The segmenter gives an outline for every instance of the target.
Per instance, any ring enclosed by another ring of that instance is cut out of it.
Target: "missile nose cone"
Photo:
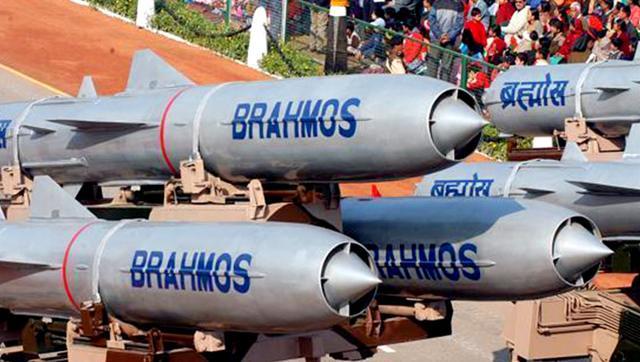
[[[323,287],[327,301],[334,309],[339,311],[342,315],[351,315],[349,309],[349,305],[365,295],[377,287],[382,282],[375,273],[359,256],[354,253],[350,253],[348,248],[333,255],[326,265],[323,278]]]
[[[610,255],[614,252],[604,245],[597,236],[578,223],[571,223],[562,228],[558,234],[555,243],[553,256],[556,268],[562,277],[569,282],[580,281],[581,274],[595,266],[605,257]]]
[[[486,122],[481,115],[463,101],[452,97],[443,100],[437,104],[430,121],[431,136],[435,146],[440,153],[451,159],[459,159],[455,154],[455,150],[464,146],[478,136]]]

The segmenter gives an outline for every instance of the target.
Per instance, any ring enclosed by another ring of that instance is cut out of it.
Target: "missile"
[[[522,162],[510,162],[461,164],[446,170],[424,177],[417,185],[416,195],[441,197],[504,197],[534,199],[568,208],[585,215],[597,225],[606,240],[638,239],[640,235],[640,215],[638,211],[640,204],[640,165],[635,158],[640,152],[640,131],[633,125],[632,132],[628,138],[624,159],[619,161],[589,162],[574,143],[568,143],[561,160],[530,160]]]
[[[420,175],[449,166],[473,152],[479,141],[481,129],[485,122],[476,110],[476,102],[468,92],[444,82],[426,77],[382,75],[352,75],[293,79],[259,82],[238,82],[201,86],[196,85],[149,50],[136,52],[125,92],[112,96],[98,97],[90,80],[85,79],[78,98],[56,98],[0,105],[0,164],[18,166],[28,175],[49,175],[60,184],[90,182],[118,185],[163,183],[180,170],[180,161],[202,159],[206,170],[212,174],[232,183],[256,179],[275,182],[326,182],[399,178]]]
[[[550,136],[555,131],[563,131],[565,119],[574,117],[581,118],[605,135],[613,137],[627,135],[631,123],[640,121],[640,107],[634,106],[640,96],[640,78],[634,79],[640,70],[640,64],[636,62],[622,61],[608,61],[599,63],[566,64],[546,66],[524,67],[513,67],[499,75],[482,98],[491,116],[491,120],[502,132],[526,136]]]
[[[342,206],[343,226],[345,234],[363,243],[371,252],[383,283],[379,289],[379,295],[427,298],[436,297],[467,300],[508,300],[531,299],[551,295],[584,285],[595,276],[601,259],[613,253],[600,241],[598,229],[589,219],[565,208],[529,200],[464,198],[454,199],[415,197],[343,200]]]
[[[286,333],[325,329],[363,312],[372,300],[379,282],[370,255],[362,245],[339,233],[309,225],[285,223],[207,223],[173,222],[157,223],[138,220],[111,222],[97,219],[48,177],[39,175],[35,179],[30,221],[17,223],[3,222],[0,226],[0,309],[9,309],[13,314],[64,318],[77,317],[84,302],[102,302],[111,316],[134,325],[203,330],[225,330],[267,333]]]

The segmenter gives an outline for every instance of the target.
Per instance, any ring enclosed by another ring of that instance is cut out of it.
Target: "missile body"
[[[603,63],[579,64],[569,64],[529,67],[514,67],[499,75],[485,94],[483,100],[491,115],[491,121],[503,132],[525,136],[547,136],[553,134],[554,130],[564,131],[564,119],[574,117],[582,118],[605,135],[614,137],[627,134],[631,123],[640,121],[640,108],[637,104],[637,100],[640,96],[640,88],[637,77],[640,67],[639,63],[626,61],[608,61]]]
[[[426,297],[433,296],[454,299],[485,300],[513,300],[535,298],[553,294],[584,285],[596,274],[600,260],[612,252],[599,241],[598,231],[588,219],[567,209],[534,201],[503,199],[452,199],[416,197],[410,198],[366,199],[343,200],[342,208],[344,232],[362,243],[371,250],[383,283],[379,291],[380,295],[396,295],[410,297]]]
[[[156,223],[137,220],[110,222],[90,218],[89,212],[81,206],[59,206],[61,199],[71,205],[76,202],[67,195],[55,200],[56,206],[41,206],[34,195],[32,220],[22,223],[3,222],[0,226],[0,307],[17,314],[59,317],[79,316],[79,306],[86,301],[101,301],[112,316],[138,326],[154,326],[206,330],[228,330],[273,333],[309,331],[330,327],[364,311],[372,299],[379,281],[369,254],[365,248],[342,234],[309,225],[280,223],[197,223],[175,222]],[[33,191],[43,197],[43,189],[58,188],[50,178],[46,183],[38,176]],[[51,213],[61,217],[51,219]]]
[[[388,179],[417,175],[444,168],[467,156],[476,148],[484,121],[476,111],[473,96],[445,82],[417,76],[356,75],[196,86],[152,53],[143,51],[135,56],[126,92],[112,96],[47,99],[33,102],[0,105],[0,127],[4,127],[5,137],[0,149],[0,165],[19,165],[30,175],[49,175],[59,183],[95,182],[117,184],[164,182],[179,170],[181,161],[202,157],[207,171],[230,182],[245,182],[251,179],[282,182]],[[160,70],[154,74],[148,68]]]
[[[542,201],[568,208],[585,215],[597,225],[605,238],[640,237],[640,164],[632,161],[610,162],[589,162],[582,160],[566,158],[562,161],[548,160],[535,160],[519,162],[464,164],[427,176],[418,184],[416,194],[423,196],[507,197],[533,199]]]

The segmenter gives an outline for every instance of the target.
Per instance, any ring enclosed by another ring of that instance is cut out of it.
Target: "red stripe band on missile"
[[[169,158],[168,153],[166,148],[165,137],[165,126],[168,114],[175,101],[182,93],[189,88],[184,88],[179,91],[170,99],[165,108],[162,115],[160,126],[160,130],[159,139],[162,156],[166,164],[173,175],[177,175],[177,172]]]
[[[83,232],[93,224],[97,223],[97,221],[93,221],[81,227],[72,237],[67,246],[65,250],[62,266],[62,280],[65,292],[69,301],[76,309],[80,310],[80,307],[73,297],[69,284],[68,279],[67,270],[67,266],[70,254],[71,249],[74,244],[82,232]]]

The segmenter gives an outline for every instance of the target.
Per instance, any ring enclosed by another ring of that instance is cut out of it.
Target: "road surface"
[[[387,346],[378,349],[378,353],[368,361],[385,361],[422,362],[426,361],[463,362],[473,361],[478,362],[509,362],[509,357],[501,334],[506,312],[509,308],[510,302],[454,302],[453,335],[445,337]]]
[[[0,103],[22,101],[32,99],[36,99],[58,95],[61,93],[53,88],[49,87],[34,80],[30,80],[24,75],[4,65],[0,64]]]

